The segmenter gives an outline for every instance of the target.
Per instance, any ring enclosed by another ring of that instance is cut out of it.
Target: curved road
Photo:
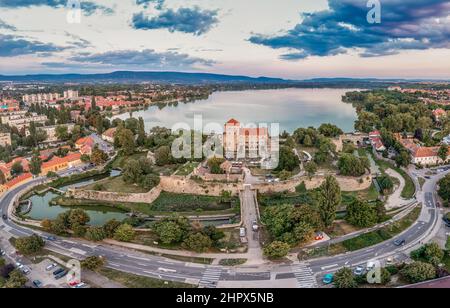
[[[417,199],[424,204],[419,220],[411,227],[403,233],[391,240],[362,250],[341,255],[283,265],[275,264],[266,264],[233,268],[197,264],[177,261],[161,257],[121,248],[101,245],[82,240],[62,239],[47,243],[46,248],[52,251],[75,258],[81,259],[93,255],[105,256],[108,261],[108,267],[122,271],[167,280],[198,284],[202,287],[310,287],[317,286],[317,281],[320,273],[335,271],[344,266],[364,265],[370,260],[376,259],[381,261],[389,257],[394,257],[400,261],[407,258],[407,251],[421,243],[428,241],[440,226],[439,212],[436,208],[434,193],[437,181],[449,172],[434,177],[426,182],[423,187],[423,192],[418,192]],[[18,225],[11,221],[1,219],[0,224],[0,234],[6,232],[14,236],[22,237],[37,233],[44,236],[48,234],[31,230]],[[0,199],[0,208],[2,215],[7,214],[8,208],[18,193],[24,189],[40,183],[43,179],[37,179],[9,191]],[[406,239],[407,245],[399,248],[392,243],[397,238]]]

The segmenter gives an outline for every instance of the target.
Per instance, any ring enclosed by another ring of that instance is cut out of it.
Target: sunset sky
[[[450,79],[450,2],[446,0],[381,0],[381,24],[367,23],[367,0],[97,0],[81,1],[81,23],[69,23],[67,2],[77,5],[75,0],[0,0],[0,74],[73,73],[108,72],[118,70],[168,70],[279,77],[294,79],[322,77],[369,77]]]

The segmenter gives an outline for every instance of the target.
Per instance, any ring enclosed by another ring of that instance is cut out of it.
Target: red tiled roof
[[[104,136],[108,137],[113,138],[115,134],[117,129],[115,128],[111,128],[107,130],[103,133],[103,137]]]
[[[233,119],[231,119],[225,124],[228,125],[226,124],[235,125],[239,125],[240,123],[240,122],[232,118]]]
[[[446,115],[446,111],[442,109],[435,109],[437,110],[433,110],[433,115],[437,116]]]
[[[61,164],[73,162],[78,160],[81,159],[81,153],[77,153],[79,152],[75,153],[69,154],[68,155],[62,158],[56,156],[49,161],[42,164],[42,169],[50,168],[50,167]]]
[[[5,186],[9,189],[22,182],[28,179],[32,178],[32,174],[30,173],[25,173],[16,177],[10,181],[6,183],[5,182]]]

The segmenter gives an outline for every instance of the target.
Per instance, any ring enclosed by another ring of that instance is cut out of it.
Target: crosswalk
[[[216,288],[218,282],[220,278],[222,273],[222,269],[221,268],[209,267],[204,273],[201,280],[200,279],[199,286],[201,288]]]
[[[316,288],[318,287],[317,282],[312,272],[312,271],[306,264],[302,263],[298,263],[291,266],[291,267],[296,278],[298,283],[298,287],[301,288]]]

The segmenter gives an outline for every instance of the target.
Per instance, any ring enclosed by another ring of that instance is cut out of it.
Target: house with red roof
[[[90,137],[86,137],[78,139],[75,143],[76,150],[77,149],[78,149],[82,155],[91,155],[95,145],[95,142],[93,138],[89,136]]]
[[[41,175],[46,175],[50,172],[56,172],[68,169],[78,165],[81,164],[81,153],[77,152],[75,153],[71,153],[64,157],[61,157],[55,156],[50,160],[48,162],[44,162],[41,167]]]

